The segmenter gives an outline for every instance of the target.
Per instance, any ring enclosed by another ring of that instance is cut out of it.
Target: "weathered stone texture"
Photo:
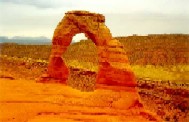
[[[74,35],[78,33],[83,33],[94,42],[98,49],[99,64],[99,68],[98,75],[96,79],[96,84],[113,85],[118,86],[122,85],[123,86],[134,86],[136,85],[134,73],[132,71],[126,54],[123,48],[123,45],[117,40],[112,38],[110,31],[105,24],[105,17],[101,14],[91,13],[87,11],[70,11],[65,14],[65,15],[63,19],[59,23],[56,28],[54,32],[54,34],[52,42],[53,43],[48,70],[48,75],[49,77],[61,80],[62,83],[65,83],[68,78],[69,72],[69,71],[62,58],[61,57],[62,55],[70,44]]]

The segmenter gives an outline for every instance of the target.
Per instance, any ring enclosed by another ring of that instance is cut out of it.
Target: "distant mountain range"
[[[38,45],[43,44],[48,44],[46,45],[51,44],[51,39],[49,39],[46,37],[41,36],[39,37],[29,37],[15,36],[11,38],[9,38],[6,36],[0,36],[0,43],[10,43],[25,44],[34,44]]]
[[[0,36],[0,43],[14,43],[21,44],[25,44],[29,45],[27,44],[36,45],[51,45],[52,42],[51,39],[48,38],[43,36],[35,37],[27,37],[19,36],[15,36],[11,38],[9,38],[6,36]],[[72,41],[73,44],[75,41]]]

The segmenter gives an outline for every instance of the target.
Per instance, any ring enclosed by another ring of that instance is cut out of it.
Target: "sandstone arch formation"
[[[105,24],[105,18],[102,14],[92,13],[91,13],[87,11],[70,11],[65,14],[65,15],[61,21],[57,26],[54,32],[54,35],[52,41],[52,48],[50,57],[49,62],[48,70],[47,72],[49,77],[61,80],[62,83],[65,83],[68,78],[69,72],[69,71],[62,58],[61,58],[63,54],[66,50],[67,48],[70,44],[74,35],[79,33],[83,33],[94,42],[97,47],[98,51],[99,63],[99,69],[98,74],[96,80],[96,84],[112,85],[117,86],[136,86],[135,77],[130,67],[130,65],[126,54],[123,48],[123,45],[117,40],[112,38],[111,32],[110,31]]]

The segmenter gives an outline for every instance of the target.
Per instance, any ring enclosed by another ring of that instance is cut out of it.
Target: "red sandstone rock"
[[[66,83],[67,78],[68,80],[69,71],[62,58],[63,53],[65,52],[67,48],[70,44],[74,35],[78,33],[83,33],[94,42],[97,47],[98,51],[99,65],[99,69],[96,80],[96,88],[103,89],[107,89],[111,91],[115,91],[122,95],[120,99],[113,101],[111,107],[121,109],[129,109],[137,107],[139,109],[143,110],[143,106],[140,100],[137,89],[135,88],[136,84],[135,76],[131,69],[127,56],[123,48],[123,45],[117,40],[112,38],[110,31],[105,24],[105,19],[103,15],[99,14],[92,13],[85,11],[71,11],[66,13],[66,14],[55,30],[52,42],[53,43],[51,53],[48,69],[48,73],[47,77],[51,80],[51,79],[55,79],[59,81],[59,83]],[[102,99],[95,99],[95,103],[100,105],[104,104]],[[86,72],[86,74],[93,74],[90,72]],[[44,79],[49,79],[45,77]],[[124,91],[123,93],[120,91]],[[44,81],[47,82],[49,81]]]
[[[63,19],[58,24],[56,29],[55,29],[52,43],[53,43],[48,70],[49,77],[61,80],[62,83],[65,83],[68,78],[69,72],[69,71],[62,58],[61,57],[62,55],[70,44],[74,35],[78,33],[83,33],[94,42],[98,49],[99,61],[99,68],[98,75],[96,80],[96,84],[100,84],[121,86],[134,86],[136,85],[134,73],[132,71],[130,67],[130,65],[122,44],[117,40],[112,38],[110,31],[105,24],[105,17],[101,14],[91,13],[87,11],[70,11],[65,14],[65,15]]]

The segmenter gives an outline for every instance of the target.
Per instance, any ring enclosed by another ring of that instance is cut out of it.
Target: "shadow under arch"
[[[95,44],[97,46],[98,54],[99,66],[98,70],[99,69],[96,80],[96,84],[112,85],[119,86],[136,86],[136,83],[134,74],[131,69],[130,66],[127,56],[123,48],[123,45],[117,40],[112,38],[110,31],[105,24],[105,17],[101,14],[91,13],[87,11],[71,11],[67,12],[62,20],[57,26],[54,32],[54,35],[52,41],[52,47],[51,54],[49,60],[48,70],[47,73],[51,78],[58,79],[62,82],[60,83],[66,83],[67,78],[68,80],[69,71],[65,63],[61,57],[63,53],[68,49],[66,48],[70,45],[73,36],[79,33],[84,33],[86,37],[90,38]]]

